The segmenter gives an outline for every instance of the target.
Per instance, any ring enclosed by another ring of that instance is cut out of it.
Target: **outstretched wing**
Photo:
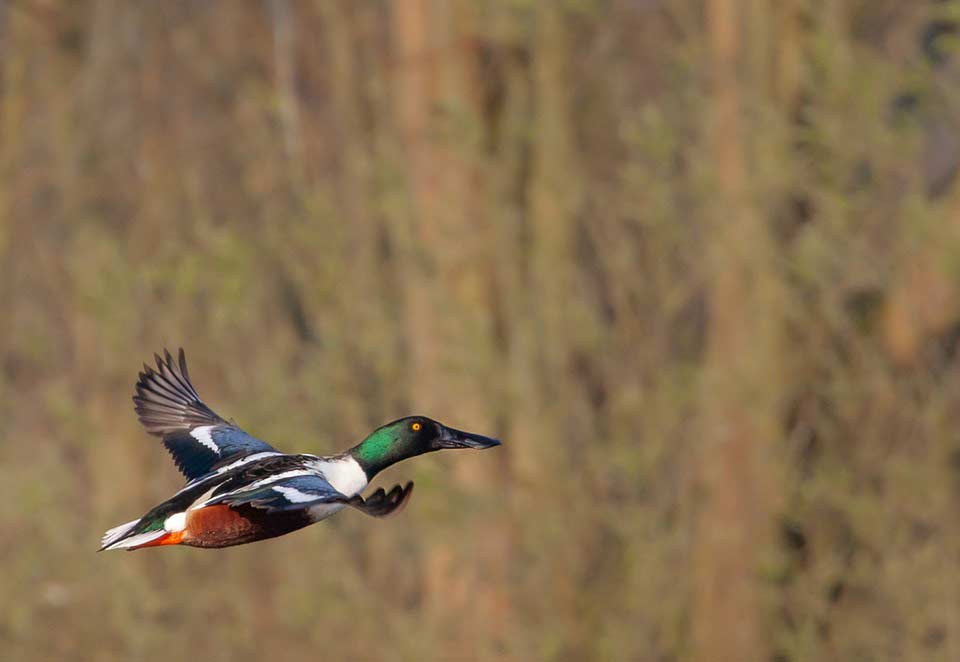
[[[338,491],[325,479],[319,475],[312,474],[284,478],[247,490],[241,490],[216,496],[204,503],[204,507],[218,505],[240,506],[247,505],[272,513],[302,510],[325,504],[345,504],[358,509],[373,517],[384,517],[399,511],[408,501],[413,491],[413,483],[409,482],[404,486],[396,485],[387,493],[381,487],[366,499],[360,496],[348,497]]]
[[[144,364],[144,370],[140,373],[133,399],[139,420],[150,434],[160,437],[180,470],[189,481],[208,473],[223,461],[257,452],[277,452],[272,446],[248,434],[234,424],[223,419],[203,403],[189,378],[184,352],[181,347],[176,363],[168,350],[164,350],[164,357],[155,354],[156,368]]]

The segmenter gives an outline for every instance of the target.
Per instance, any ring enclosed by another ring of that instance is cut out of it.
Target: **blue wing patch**
[[[250,435],[241,429],[234,426],[215,426],[209,432],[210,439],[218,449],[220,458],[225,459],[256,452],[277,451],[273,447],[265,442]],[[196,437],[199,433],[199,429],[195,429],[190,433]]]
[[[243,456],[259,452],[277,452],[272,446],[233,426],[199,426],[187,431],[179,431],[164,435],[163,443],[173,458],[176,465],[189,481],[210,473],[210,472]]]

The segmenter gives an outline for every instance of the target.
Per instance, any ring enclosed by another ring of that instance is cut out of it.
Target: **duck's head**
[[[351,454],[370,476],[398,461],[437,450],[470,448],[475,449],[484,449],[500,445],[500,441],[493,438],[451,428],[425,416],[410,416],[389,423],[379,428],[372,433],[359,445],[350,450]]]

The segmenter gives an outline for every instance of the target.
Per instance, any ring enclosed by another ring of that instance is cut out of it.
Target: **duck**
[[[102,537],[99,551],[140,549],[176,545],[203,548],[224,548],[278,537],[323,520],[349,507],[377,519],[398,513],[409,501],[413,491],[413,481],[384,490],[381,486],[365,498],[362,493],[378,473],[401,460],[444,449],[486,449],[501,445],[495,438],[456,429],[422,415],[407,416],[378,427],[359,444],[337,455],[286,454],[243,430],[233,421],[222,418],[204,403],[190,380],[184,350],[180,347],[176,361],[168,350],[154,356],[156,368],[145,363],[132,396],[137,417],[148,433],[159,438],[188,482],[177,492],[139,518],[108,530]]]

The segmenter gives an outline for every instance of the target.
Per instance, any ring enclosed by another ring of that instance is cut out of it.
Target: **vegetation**
[[[960,3],[892,0],[496,0],[126,2],[119,0],[8,0],[0,5],[0,456],[4,487],[0,509],[0,647],[4,659],[378,660],[960,660],[960,356],[960,131],[960,63],[951,56]],[[329,452],[351,446],[380,423],[414,412],[506,440],[502,448],[482,454],[436,454],[393,468],[378,483],[413,478],[418,493],[400,517],[380,522],[350,513],[278,540],[214,552],[186,549],[95,555],[101,531],[140,514],[178,488],[180,478],[160,445],[140,431],[129,399],[138,366],[156,349],[185,346],[197,386],[215,410],[288,451]]]

